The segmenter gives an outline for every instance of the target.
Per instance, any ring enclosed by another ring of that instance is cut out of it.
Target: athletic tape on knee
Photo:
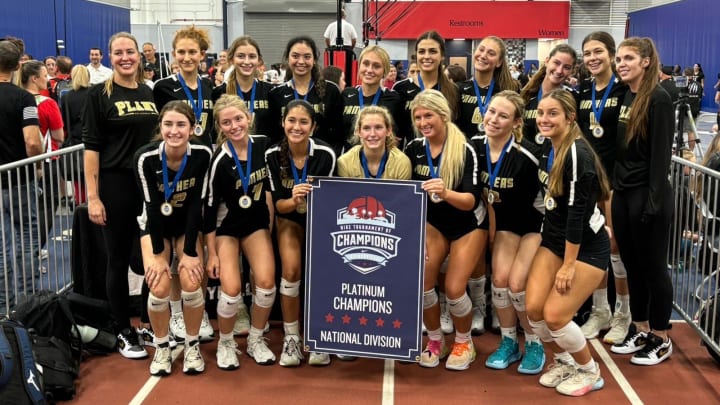
[[[298,297],[300,290],[300,282],[299,280],[295,282],[290,282],[283,278],[280,284],[281,289],[280,290],[280,294],[290,297]]]
[[[472,306],[472,302],[466,292],[460,298],[456,299],[448,299],[447,303],[449,312],[456,317],[462,317],[466,315],[471,312]]]
[[[570,353],[576,353],[583,349],[586,344],[586,339],[579,326],[575,322],[571,321],[563,327],[554,331],[550,331],[552,337],[560,347]]]
[[[217,306],[217,313],[219,317],[226,318],[233,318],[236,316],[238,309],[238,304],[242,298],[242,294],[237,294],[239,295],[233,297],[228,295],[221,291],[220,294]]]
[[[269,308],[273,305],[276,295],[276,286],[271,289],[266,289],[258,287],[255,288],[254,304],[262,308]]]
[[[627,272],[625,266],[620,257],[620,255],[611,254],[611,265],[614,275],[616,279],[623,279],[627,278]]]
[[[199,308],[203,306],[205,302],[203,292],[201,288],[199,288],[194,291],[181,291],[181,298],[184,306],[188,308]]]
[[[511,291],[508,291],[508,294],[511,300],[513,306],[517,312],[526,312],[526,295],[525,291],[520,291],[522,292],[515,293]]]
[[[423,309],[428,309],[434,306],[438,303],[438,296],[434,288],[430,290],[426,291],[423,294]]]
[[[499,288],[494,286],[491,287],[492,295],[492,303],[495,308],[506,308],[511,306],[508,288]]]
[[[163,312],[169,310],[169,295],[164,298],[159,298],[155,296],[150,291],[148,298],[147,304],[147,308],[149,312]]]
[[[548,343],[553,341],[553,338],[549,329],[545,321],[543,320],[536,322],[528,319],[530,325],[533,331],[543,342]]]

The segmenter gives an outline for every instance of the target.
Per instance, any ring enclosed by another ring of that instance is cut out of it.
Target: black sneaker
[[[639,365],[656,365],[668,358],[669,358],[672,353],[672,341],[668,338],[667,342],[664,342],[662,338],[652,333],[648,333],[645,347],[633,355],[631,359],[631,363]]]
[[[640,351],[646,346],[647,336],[646,332],[637,331],[636,325],[632,322],[629,327],[628,332],[624,340],[611,346],[611,352],[619,354],[631,354]]]
[[[142,345],[147,346],[156,347],[155,341],[155,333],[151,327],[136,327],[135,330],[139,338],[139,341]],[[169,347],[173,350],[177,345],[177,343],[170,332],[169,334]]]
[[[144,347],[140,345],[138,335],[133,331],[127,328],[119,333],[117,337],[117,344],[118,352],[126,358],[133,359],[139,359],[146,358],[148,354]]]

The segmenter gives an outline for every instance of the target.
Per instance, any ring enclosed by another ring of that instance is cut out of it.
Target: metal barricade
[[[45,289],[61,291],[72,285],[72,273],[70,264],[73,212],[75,205],[84,202],[84,180],[82,172],[83,144],[71,147],[0,166],[0,188],[2,195],[0,202],[0,267],[0,316],[9,313],[22,295]]]

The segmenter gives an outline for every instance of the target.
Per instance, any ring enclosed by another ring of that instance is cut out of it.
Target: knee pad
[[[148,298],[147,304],[147,308],[149,312],[163,312],[169,310],[169,296],[163,298],[159,298],[155,296],[150,291]]]
[[[220,292],[220,294],[217,306],[217,313],[219,317],[226,318],[233,318],[236,316],[238,309],[238,304],[241,300],[242,294],[232,297],[227,295],[223,292]]]
[[[627,278],[627,272],[625,266],[620,257],[621,255],[611,254],[611,265],[614,275],[616,279],[623,279]]]
[[[424,310],[428,309],[432,307],[438,303],[438,296],[434,288],[430,290],[426,291],[423,294],[423,308]]]
[[[579,326],[575,322],[571,321],[563,327],[554,331],[550,331],[552,337],[560,347],[571,354],[579,352],[586,344],[586,339]]]
[[[273,305],[276,295],[276,288],[274,287],[271,289],[267,289],[256,287],[255,290],[254,300],[254,304],[262,308],[269,308]]]
[[[201,288],[199,288],[194,291],[189,292],[185,291],[181,291],[181,298],[184,306],[188,308],[199,308],[203,306],[205,302],[203,292]]]
[[[526,295],[525,291],[520,291],[522,292],[515,293],[511,291],[507,291],[513,306],[517,312],[526,312]]]
[[[533,321],[528,318],[529,324],[534,332],[543,342],[548,343],[553,341],[553,338],[549,329],[545,321],[543,320],[537,322]]]
[[[456,299],[450,299],[447,301],[448,307],[449,312],[456,317],[462,317],[466,315],[471,312],[472,306],[472,302],[466,292],[460,298]]]
[[[505,308],[511,306],[508,288],[499,288],[492,285],[491,289],[492,291],[492,303],[495,308]]]
[[[281,289],[280,290],[280,294],[290,297],[298,297],[300,290],[300,281],[292,282],[288,281],[282,277],[280,285]]]

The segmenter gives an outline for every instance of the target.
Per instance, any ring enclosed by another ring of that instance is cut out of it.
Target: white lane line
[[[594,338],[589,340],[593,347],[612,375],[632,405],[642,405],[643,402],[622,373],[601,342],[598,339]]]
[[[141,405],[151,392],[154,388],[160,381],[163,377],[155,376],[150,376],[149,378],[143,386],[129,403],[129,405]],[[173,364],[183,350],[184,344],[179,344],[172,352],[172,361]]]
[[[394,404],[394,360],[386,359],[384,362],[383,390],[382,395],[382,405],[390,405]]]

